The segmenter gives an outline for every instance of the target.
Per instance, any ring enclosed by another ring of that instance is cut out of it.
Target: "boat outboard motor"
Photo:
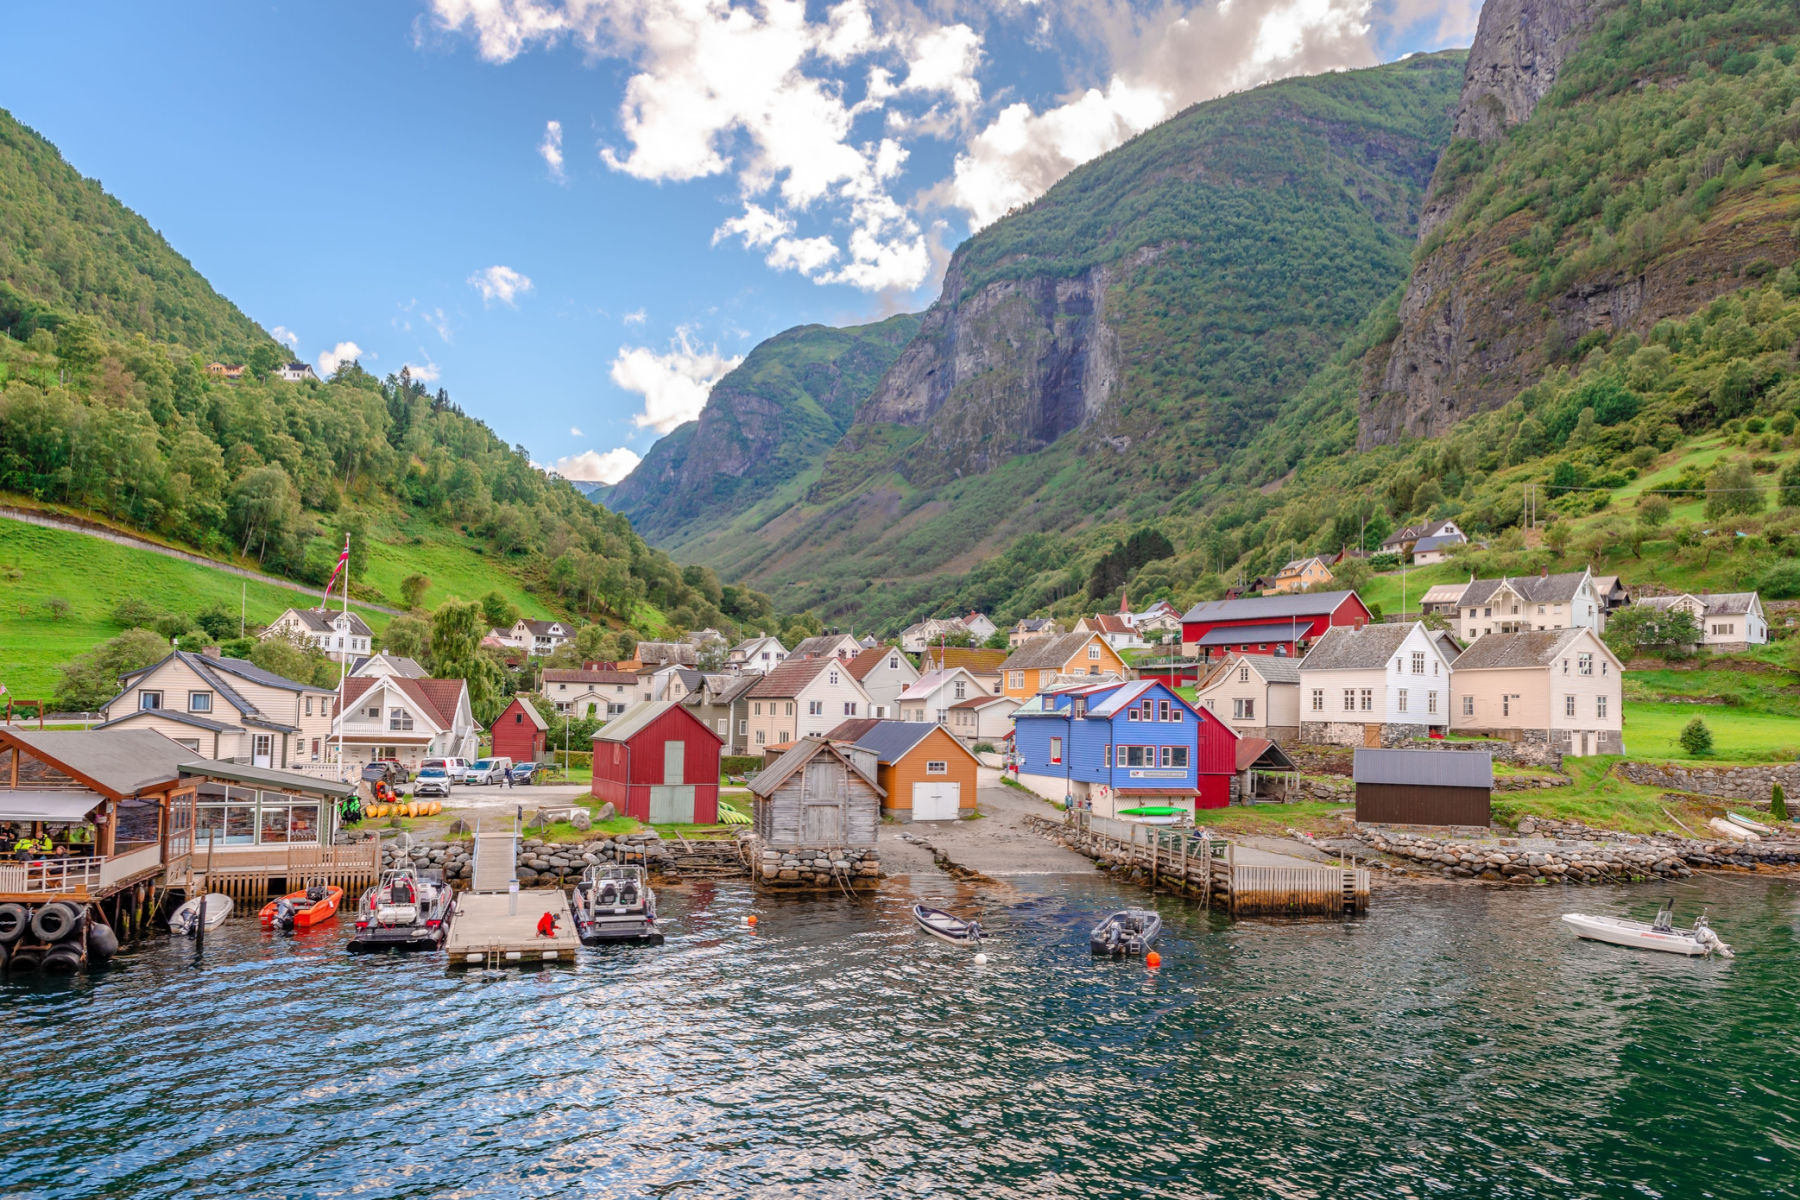
[[[295,924],[296,914],[294,904],[285,897],[278,900],[274,918],[274,924],[284,930],[292,930]]]

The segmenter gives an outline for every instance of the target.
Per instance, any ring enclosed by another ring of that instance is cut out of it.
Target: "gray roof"
[[[1299,661],[1289,656],[1255,655],[1243,654],[1234,656],[1235,659],[1248,665],[1269,683],[1299,683]]]
[[[1445,534],[1421,537],[1414,545],[1414,553],[1428,552],[1450,546],[1465,544],[1467,540],[1462,534]]]
[[[1548,665],[1586,630],[1582,627],[1565,629],[1486,635],[1476,639],[1453,661],[1454,670],[1533,667]]]
[[[1296,626],[1292,622],[1264,624],[1222,626],[1211,630],[1194,644],[1203,647],[1260,643],[1275,641],[1286,642],[1293,640],[1296,633]]]
[[[132,795],[144,789],[176,781],[181,775],[181,764],[194,760],[194,751],[153,730],[63,731],[32,731],[9,726],[7,734],[42,757],[64,765],[107,790],[120,795]]]
[[[315,632],[335,632],[334,621],[345,614],[340,610],[324,610],[308,608],[296,608],[291,610],[303,624]],[[349,632],[356,636],[372,637],[372,630],[356,612],[349,612],[348,617]]]
[[[409,657],[394,655],[383,651],[375,655],[361,656],[354,659],[348,674],[358,674],[375,659],[383,658],[394,667],[395,673],[403,677],[414,678],[425,678],[428,674],[421,664]]]
[[[1044,668],[1063,668],[1089,641],[1099,638],[1098,634],[1086,632],[1065,633],[1067,634],[1041,636],[1024,643],[1000,664],[1000,670]]]
[[[826,634],[809,637],[798,643],[790,653],[790,657],[828,656],[835,653],[847,635],[837,634]]]
[[[819,754],[828,754],[840,760],[858,777],[864,780],[880,796],[885,797],[887,792],[846,753],[834,744],[818,737],[808,737],[799,740],[787,751],[748,781],[748,786],[754,795],[766,797],[772,794],[792,775]]]
[[[1528,603],[1567,603],[1571,602],[1582,580],[1589,577],[1586,572],[1549,575],[1510,577],[1495,579],[1478,579],[1471,582],[1461,597],[1460,603],[1463,607],[1485,604],[1504,583]]]
[[[625,741],[671,710],[685,709],[681,701],[640,701],[627,708],[625,712],[609,721],[592,736],[594,741],[621,742]],[[696,724],[717,740],[717,735],[696,719]]]
[[[1413,630],[1413,624],[1381,623],[1366,626],[1359,630],[1345,626],[1333,626],[1317,641],[1301,663],[1302,671],[1325,670],[1368,669],[1384,667]]]
[[[891,763],[901,758],[939,726],[934,723],[881,720],[867,731],[853,743],[859,748],[873,752],[878,762]]]
[[[244,732],[241,726],[201,717],[174,709],[138,709],[94,726],[95,729],[109,729],[137,719],[148,717],[170,720],[196,728],[214,732]],[[261,725],[266,723],[256,722]]]
[[[105,797],[87,788],[64,788],[39,790],[0,789],[0,820],[15,821],[41,821],[52,824],[71,824],[83,821],[90,812],[105,802]]]
[[[182,767],[182,775],[224,779],[331,796],[349,796],[357,791],[358,784],[324,779],[298,773],[212,760],[190,758]]]
[[[1324,615],[1335,611],[1346,599],[1356,595],[1352,590],[1258,596],[1198,603],[1183,615],[1183,622],[1198,622],[1240,620],[1284,620],[1295,617]]]
[[[1354,755],[1353,778],[1356,783],[1479,788],[1491,789],[1493,784],[1492,753],[1487,750],[1469,751],[1434,749],[1379,749],[1357,748]]]

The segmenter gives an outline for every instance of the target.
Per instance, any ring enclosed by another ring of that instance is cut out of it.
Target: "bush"
[[[1683,729],[1678,739],[1681,748],[1692,757],[1706,757],[1712,755],[1714,748],[1714,738],[1709,728],[1701,718],[1695,716]]]
[[[1781,784],[1777,783],[1772,786],[1770,808],[1771,817],[1778,821],[1787,821],[1788,815],[1784,790]]]
[[[766,761],[763,756],[751,755],[728,755],[721,758],[721,770],[723,774],[746,776],[761,770]]]
[[[973,751],[977,753],[995,753],[995,748],[990,742],[982,741],[976,743],[973,747]]]
[[[1399,554],[1392,552],[1375,553],[1367,560],[1371,569],[1377,573],[1394,569],[1399,566]]]
[[[1800,560],[1789,558],[1778,562],[1762,575],[1759,581],[1759,589],[1764,598],[1785,599],[1800,597]]]
[[[150,603],[134,597],[124,599],[115,607],[111,615],[113,622],[124,628],[151,628],[158,617],[162,615],[160,610]]]
[[[551,761],[565,769],[576,768],[591,768],[592,762],[592,752],[571,750],[566,752],[559,749],[552,751],[550,755]]]

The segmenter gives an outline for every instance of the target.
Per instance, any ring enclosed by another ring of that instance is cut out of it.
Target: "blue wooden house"
[[[1041,693],[1014,713],[1019,781],[1042,795],[1086,802],[1103,815],[1143,804],[1179,804],[1202,808],[1223,807],[1229,803],[1231,780],[1236,768],[1238,735],[1214,715],[1190,705],[1165,684],[1153,679]]]

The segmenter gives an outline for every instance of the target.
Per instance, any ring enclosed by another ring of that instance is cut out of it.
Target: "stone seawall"
[[[1800,798],[1800,764],[1729,767],[1689,767],[1622,761],[1613,768],[1622,777],[1631,782],[1670,791],[1732,799],[1765,807],[1770,803],[1772,785],[1780,783],[1791,806]]]
[[[1360,825],[1346,835],[1372,850],[1403,860],[1394,873],[1414,872],[1494,882],[1583,884],[1686,877],[1696,868],[1790,869],[1800,862],[1800,842],[1719,843],[1662,835],[1637,835],[1592,829],[1571,823],[1525,822],[1520,837],[1483,837],[1475,830],[1464,836],[1423,834],[1388,826]]]
[[[621,862],[643,865],[653,873],[665,873],[674,863],[674,856],[655,832],[641,832],[614,839],[605,838],[586,843],[550,844],[534,838],[523,839],[515,858],[515,876],[524,887],[552,886],[577,880],[588,865]],[[405,835],[383,843],[382,864],[385,870],[409,865],[421,870],[442,869],[445,879],[458,886],[468,886],[473,874],[472,843],[468,841],[415,842]]]
[[[773,891],[835,891],[868,892],[878,888],[882,875],[880,852],[874,847],[849,848],[839,847],[769,847],[750,831],[740,834],[740,847],[752,866],[755,885]]]

